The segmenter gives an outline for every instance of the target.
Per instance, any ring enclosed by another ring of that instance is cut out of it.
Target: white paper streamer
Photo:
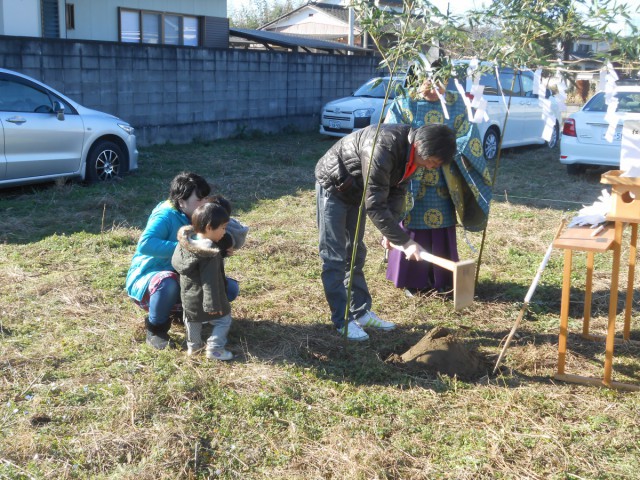
[[[606,87],[606,80],[608,71],[607,67],[603,67],[600,71],[599,76],[599,85],[598,90],[600,91],[604,91]]]
[[[450,118],[448,112],[446,105],[446,102],[444,97],[436,87],[434,90],[438,97],[440,101],[443,113],[445,118],[448,119]]]
[[[488,103],[484,97],[479,98],[476,102],[476,98],[474,96],[474,102],[471,104],[474,105],[476,109],[473,119],[470,121],[473,123],[480,123],[483,121],[488,121],[489,117],[486,111]]]
[[[611,63],[607,63],[607,67],[608,73],[611,78],[613,78],[614,83],[617,82],[617,81],[619,78],[613,67]]]
[[[618,105],[618,99],[616,98],[617,88],[616,82],[618,77],[611,64],[609,62],[604,70],[603,68],[600,73],[600,83],[601,87],[604,77],[604,85],[605,103],[608,105],[606,114],[604,118],[609,124],[604,139],[611,143],[613,141],[616,130],[621,117],[616,112]]]
[[[465,91],[461,84],[459,82],[457,78],[454,78],[454,83],[457,90],[461,96],[465,105],[467,110],[467,114],[470,121],[473,117],[470,100],[466,95]]]
[[[479,78],[476,78],[470,92],[473,97],[473,101],[471,103],[472,108],[476,108],[473,118],[469,120],[473,123],[480,123],[483,121],[489,121],[489,116],[487,112],[488,101],[485,98],[483,93],[486,86],[479,84]]]
[[[556,117],[553,112],[553,107],[551,99],[543,98],[539,98],[538,100],[542,110],[541,117],[544,121],[544,125],[542,134],[542,138],[546,141],[550,141],[556,124]]]
[[[473,58],[475,59],[470,60],[467,70],[467,76],[469,77],[473,77],[479,65],[479,61],[477,58]]]
[[[556,71],[557,84],[556,82],[558,92],[555,96],[560,112],[564,112],[567,111],[566,101],[567,97],[566,90],[567,90],[567,86],[563,78],[559,69],[559,67]]]
[[[542,69],[538,68],[534,73],[533,84],[533,92],[532,90],[533,95],[536,95],[544,97],[546,92],[546,90],[542,84]]]
[[[473,100],[471,104],[472,107],[477,107],[477,103],[484,99],[484,95],[483,94],[485,87],[484,85],[480,85],[479,83],[476,83],[472,85],[470,93],[473,97]]]
[[[495,67],[495,74],[499,90],[500,91],[502,100],[506,110],[508,111],[508,104],[504,95],[503,89],[500,81],[500,77],[497,65]]]
[[[605,138],[610,144],[613,140],[618,124],[621,119],[620,115],[616,113],[618,105],[618,100],[616,97],[612,97],[608,102],[607,112],[605,115],[604,120],[609,123],[607,130],[605,134]]]

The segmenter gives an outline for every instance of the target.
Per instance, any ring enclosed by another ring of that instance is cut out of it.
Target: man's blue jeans
[[[347,303],[347,289],[349,281],[349,274],[358,216],[359,206],[347,204],[316,183],[317,221],[319,232],[319,252],[322,263],[322,272],[321,277],[326,298],[331,310],[331,320],[338,329],[344,325],[344,320]],[[367,250],[363,240],[366,215],[362,216],[361,227],[357,241],[358,247],[353,271],[352,292],[349,310],[349,320],[357,319],[364,315],[371,307],[371,298],[366,282],[363,271]]]

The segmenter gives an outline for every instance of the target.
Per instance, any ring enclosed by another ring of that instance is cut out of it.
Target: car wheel
[[[497,157],[500,138],[500,135],[498,131],[495,127],[490,127],[485,134],[483,142],[483,147],[484,155],[486,160],[493,160]]]
[[[547,143],[547,146],[552,149],[556,147],[558,143],[559,137],[559,127],[558,123],[556,123],[553,130],[551,138]]]
[[[577,175],[582,173],[587,169],[584,165],[576,163],[577,164],[567,164],[567,173],[570,175]]]
[[[86,180],[90,183],[101,181],[107,181],[119,176],[124,172],[125,165],[125,161],[123,153],[121,149],[116,143],[106,140],[102,140],[95,144],[92,148],[87,159],[86,172]]]

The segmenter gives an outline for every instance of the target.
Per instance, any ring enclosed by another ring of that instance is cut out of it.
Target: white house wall
[[[40,9],[40,0],[0,0],[0,34],[5,35],[20,36],[37,37],[41,36]]]
[[[283,28],[298,24],[302,24],[310,22],[320,23],[345,28],[349,26],[344,22],[332,15],[328,15],[320,10],[309,7],[307,7],[287,17],[276,23],[275,22],[268,28],[273,29],[277,28],[279,31]]]
[[[227,0],[96,0],[92,1],[82,0],[71,1],[59,0],[61,21],[61,38],[109,41],[118,41],[118,7],[124,8],[201,16],[227,17]],[[75,30],[67,30],[65,26],[65,3],[74,3],[75,15]]]
[[[348,29],[338,26],[331,26],[326,24],[314,22],[305,22],[304,24],[292,25],[283,29],[278,28],[277,31],[283,33],[312,36],[327,39],[332,39],[346,37],[348,34]]]
[[[292,34],[310,35],[326,39],[334,39],[348,36],[349,28],[348,23],[344,22],[332,15],[327,14],[321,10],[311,7],[307,7],[283,19],[279,22],[271,24],[268,28],[268,30]],[[360,29],[355,30],[356,35],[361,34]]]
[[[227,0],[58,0],[60,38],[107,41],[118,41],[118,7],[199,16],[227,17]],[[41,14],[41,0],[0,0],[0,35],[42,37]],[[75,29],[67,30],[65,22],[65,4],[73,4],[75,12]]]

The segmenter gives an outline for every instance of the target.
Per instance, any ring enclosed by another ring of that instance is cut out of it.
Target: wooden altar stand
[[[620,177],[620,171],[611,171],[603,174],[601,182],[612,185],[613,206],[607,218],[610,222],[598,233],[594,235],[595,230],[588,227],[575,227],[566,229],[554,242],[553,246],[564,250],[564,262],[558,349],[558,361],[557,372],[554,378],[568,382],[607,387],[624,390],[640,391],[640,385],[612,381],[612,371],[614,348],[616,342],[630,342],[630,327],[637,248],[637,232],[640,219],[640,178]],[[583,251],[587,253],[587,264],[582,337],[595,341],[605,341],[604,374],[602,378],[580,376],[565,373],[572,263],[573,251]],[[595,253],[602,253],[612,250],[612,265],[607,332],[606,337],[590,335],[589,328],[591,313],[592,289],[594,258]],[[630,224],[631,236],[629,251],[629,269],[626,293],[623,336],[616,339],[616,321],[623,228]]]

